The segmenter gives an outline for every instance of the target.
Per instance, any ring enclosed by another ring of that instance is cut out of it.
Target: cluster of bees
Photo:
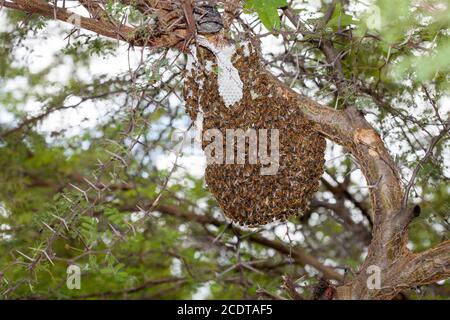
[[[226,106],[218,88],[218,73],[222,71],[217,66],[216,56],[205,48],[196,51],[198,65],[185,76],[184,92],[187,112],[194,121],[197,117],[199,112],[203,113],[203,131],[210,129],[219,129],[225,137],[227,129],[257,129],[279,130],[279,167],[274,175],[261,175],[261,169],[264,165],[261,161],[251,165],[247,160],[244,164],[220,164],[208,163],[205,175],[207,187],[214,196],[226,216],[236,223],[250,227],[262,225],[278,220],[285,220],[288,216],[301,214],[307,207],[310,200],[319,187],[319,180],[324,170],[324,154],[326,142],[314,129],[312,123],[304,117],[295,102],[290,100],[278,89],[280,85],[262,66],[257,52],[250,43],[237,48],[231,62],[238,70],[243,86],[242,99],[231,106]],[[211,142],[203,141],[202,145],[203,149]],[[224,138],[223,142],[225,151],[226,143]]]

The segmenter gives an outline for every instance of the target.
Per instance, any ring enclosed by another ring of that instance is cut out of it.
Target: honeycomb
[[[236,223],[250,227],[260,226],[278,220],[282,221],[290,216],[301,214],[307,207],[310,200],[319,187],[319,180],[324,170],[324,154],[326,142],[314,129],[312,123],[304,117],[296,104],[277,90],[278,85],[260,64],[260,59],[254,47],[249,42],[236,48],[233,44],[233,50],[227,45],[228,51],[220,54],[220,49],[204,44],[195,55],[189,71],[185,75],[184,94],[187,112],[194,122],[201,111],[203,133],[210,129],[218,129],[223,135],[223,150],[226,150],[226,129],[279,130],[279,152],[278,169],[276,174],[266,175],[261,174],[261,169],[267,165],[259,158],[253,165],[247,161],[243,164],[229,164],[207,163],[205,179],[208,188],[215,198],[226,216]],[[236,84],[235,80],[222,81],[221,77],[232,74],[232,70],[221,70],[220,65],[234,68],[238,71],[239,79],[242,83],[242,88],[225,88]],[[212,142],[203,140],[202,145],[203,150]],[[247,140],[245,159],[250,159]],[[235,94],[242,89],[242,95],[240,99]],[[237,143],[233,143],[234,151],[237,152]],[[229,57],[229,63],[220,60]]]

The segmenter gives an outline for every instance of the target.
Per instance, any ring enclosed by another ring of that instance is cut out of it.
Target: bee
[[[301,114],[295,101],[290,101],[277,91],[273,81],[261,65],[256,49],[247,50],[250,54],[245,54],[245,50],[237,48],[231,60],[233,65],[239,72],[243,85],[243,97],[231,107],[226,107],[224,99],[218,91],[218,74],[201,67],[188,74],[185,84],[185,92],[196,92],[197,94],[186,96],[186,110],[193,120],[201,108],[204,114],[203,130],[215,129],[222,133],[224,149],[227,145],[225,139],[227,129],[240,129],[244,133],[249,127],[253,130],[270,130],[275,129],[279,131],[279,164],[277,172],[270,175],[261,175],[261,168],[266,165],[259,158],[255,164],[247,161],[254,150],[249,147],[249,143],[245,142],[245,156],[241,155],[240,159],[245,159],[246,163],[207,164],[205,175],[206,184],[226,216],[236,223],[250,227],[255,227],[276,221],[282,221],[291,216],[300,214],[307,209],[310,200],[319,187],[319,180],[324,171],[324,155],[326,142],[317,132],[313,131],[311,123]],[[214,55],[201,47],[204,63],[213,67],[217,65]],[[236,156],[239,147],[234,141],[231,145]],[[267,155],[272,152],[268,143],[265,151]],[[209,142],[202,144],[204,150]],[[254,99],[255,93],[259,98]],[[258,145],[259,152],[262,147]]]

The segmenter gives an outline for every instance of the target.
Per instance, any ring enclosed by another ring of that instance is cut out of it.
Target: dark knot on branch
[[[399,212],[395,217],[394,220],[396,229],[401,230],[402,230],[408,227],[408,226],[414,218],[416,218],[420,215],[421,211],[421,207],[418,205],[414,205],[413,207],[409,207],[401,209]]]
[[[196,4],[194,7],[194,18],[196,22],[197,26],[197,32],[201,34],[211,34],[220,32],[224,27],[222,18],[220,14],[215,7],[209,4]]]

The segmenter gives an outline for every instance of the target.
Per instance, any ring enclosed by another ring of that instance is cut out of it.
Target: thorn
[[[128,166],[127,162],[120,156],[108,150],[106,150],[106,152],[116,159],[118,160],[126,167]]]
[[[16,251],[24,257],[31,261],[31,262],[35,262],[33,261],[35,260],[30,257],[21,252],[22,251],[17,250]]]
[[[68,232],[69,231],[70,231],[64,219],[54,214],[52,214],[52,216],[61,221]]]
[[[77,190],[84,195],[86,202],[89,202],[89,200],[86,192],[85,191],[70,183],[68,184]]]
[[[97,191],[100,191],[98,187],[96,186],[86,178],[83,177],[83,180],[86,182],[93,188]]]
[[[42,220],[42,224],[48,228],[52,233],[57,234],[57,232],[46,223],[43,221]]]

